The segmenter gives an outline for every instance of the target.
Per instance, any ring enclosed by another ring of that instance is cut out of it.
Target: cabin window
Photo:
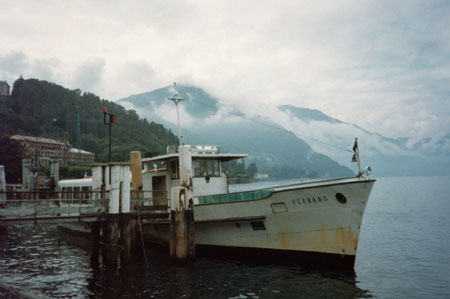
[[[171,179],[179,179],[179,169],[178,162],[177,160],[173,160],[169,162],[169,166],[170,170]]]
[[[72,187],[67,187],[67,199],[71,199],[73,198],[73,194]]]
[[[67,198],[67,194],[66,196],[67,193],[67,190],[66,189],[68,188],[64,187],[62,189],[61,195],[61,199],[66,199]]]
[[[200,159],[198,160],[193,160],[194,176],[197,177],[216,177],[220,176],[220,174],[219,161],[217,160]]]
[[[82,199],[89,199],[89,189],[91,189],[87,186],[83,186],[85,187],[82,187]]]
[[[80,199],[80,187],[74,187],[74,193],[73,198],[76,199]]]

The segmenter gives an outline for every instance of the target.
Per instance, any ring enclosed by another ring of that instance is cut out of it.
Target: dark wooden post
[[[170,256],[173,261],[176,257],[176,214],[175,210],[171,209],[170,216]],[[172,191],[172,195],[173,197],[173,193]]]
[[[176,249],[175,247],[176,255],[176,259],[178,263],[182,263],[186,262],[187,258],[187,231],[185,210],[180,210],[182,211],[176,211],[175,221],[176,241]]]
[[[196,256],[196,249],[195,234],[195,230],[194,213],[193,209],[189,208],[186,212],[185,216],[186,220],[187,234],[187,259],[190,260],[194,260]]]
[[[122,268],[126,267],[129,263],[130,257],[131,256],[130,251],[130,220],[131,218],[129,213],[122,213],[119,217],[120,239],[119,241],[121,249],[120,254],[121,268]]]
[[[99,255],[100,251],[99,247],[100,243],[100,223],[98,222],[92,222],[91,225],[91,245],[90,258],[90,262],[91,266],[95,268],[98,267],[99,263]]]
[[[131,185],[135,195],[135,200],[139,200],[140,197],[139,194],[142,187],[142,171],[141,152],[137,151],[132,151],[130,154],[131,165],[132,181]],[[137,219],[130,219],[130,244],[131,250],[135,250],[137,243],[136,239],[137,233]],[[137,208],[138,202],[136,202],[134,206],[135,210]]]
[[[102,264],[105,265],[107,264],[108,252],[108,239],[107,234],[108,228],[107,221],[103,221],[101,225],[102,231],[101,240],[102,240],[101,244],[102,254]]]
[[[107,269],[117,269],[118,249],[118,245],[119,227],[118,229],[119,215],[117,214],[107,214],[107,228],[106,232],[107,248],[106,264],[105,265]]]

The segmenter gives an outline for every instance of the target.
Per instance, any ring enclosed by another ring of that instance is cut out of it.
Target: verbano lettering
[[[326,195],[323,196],[304,197],[297,197],[297,198],[292,200],[293,205],[312,204],[317,203],[321,203],[329,201]]]

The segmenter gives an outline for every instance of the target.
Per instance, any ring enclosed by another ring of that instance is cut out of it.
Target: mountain
[[[289,105],[282,105],[278,107],[281,111],[286,112],[288,112],[295,116],[296,118],[300,119],[305,122],[309,123],[313,121],[321,121],[330,123],[334,124],[339,123],[343,123],[342,121],[332,118],[326,115],[320,111],[318,110],[306,108],[302,108]]]
[[[289,132],[279,125],[262,116],[249,119],[241,112],[236,109],[225,106],[202,90],[196,87],[181,85],[177,85],[177,91],[180,97],[186,99],[179,105],[180,111],[180,121],[185,142],[192,144],[216,144],[224,151],[231,152],[243,152],[249,154],[249,163],[255,162],[260,172],[269,173],[272,177],[285,178],[299,177],[320,178],[350,176],[356,175],[348,168],[340,165],[325,155],[315,152],[308,143]],[[130,109],[134,109],[143,117],[163,123],[173,130],[177,130],[175,105],[166,99],[173,96],[175,90],[171,87],[165,87],[150,92],[132,96],[122,99],[117,102]]]
[[[348,153],[338,150],[329,145],[350,148],[354,141],[354,137],[358,136],[360,154],[363,165],[371,165],[376,175],[390,176],[421,175],[449,175],[450,155],[445,145],[450,143],[448,136],[436,143],[439,150],[431,150],[429,145],[430,139],[421,140],[413,142],[412,138],[389,138],[377,133],[370,132],[356,125],[338,120],[330,117],[317,110],[284,105],[277,108],[284,114],[284,127],[294,132],[307,132],[316,139],[326,141],[327,145],[316,142],[311,142],[313,149],[329,156],[343,165],[351,165]]]
[[[180,121],[185,141],[192,144],[218,144],[227,151],[236,151],[249,153],[249,160],[256,162],[260,171],[279,177],[311,176],[330,177],[353,175],[350,169],[356,170],[355,163],[351,163],[352,147],[356,136],[359,140],[359,147],[362,167],[370,165],[375,176],[433,175],[448,175],[450,167],[450,155],[449,150],[450,136],[447,136],[430,146],[431,139],[426,138],[419,140],[407,137],[391,138],[366,130],[355,124],[345,122],[327,115],[318,110],[286,105],[273,108],[258,116],[249,116],[235,108],[225,105],[199,88],[191,86],[177,85],[177,91],[185,101],[180,104]],[[175,90],[171,87],[165,87],[153,91],[128,97],[118,101],[121,105],[136,110],[142,117],[159,122],[177,132],[177,124],[175,105],[166,99],[173,96]]]

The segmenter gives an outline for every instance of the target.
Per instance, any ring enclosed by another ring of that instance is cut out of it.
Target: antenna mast
[[[180,101],[184,101],[184,99],[180,98],[176,89],[176,82],[174,82],[174,95],[172,98],[168,98],[168,100],[170,100],[174,102],[176,106],[177,112],[178,129],[178,133],[179,137],[180,145],[183,145],[183,136],[181,135],[181,131],[179,115],[178,105]]]

